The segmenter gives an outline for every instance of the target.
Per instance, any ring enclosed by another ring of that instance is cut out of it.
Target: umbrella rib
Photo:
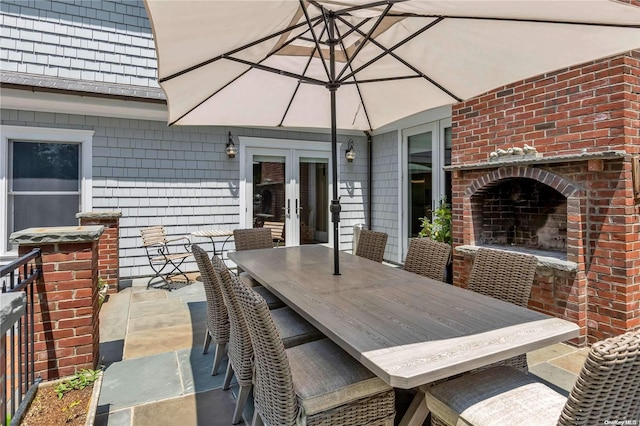
[[[357,92],[360,99],[363,110],[368,124],[370,129],[372,128],[371,122],[367,110],[358,82],[354,76],[354,83],[356,87]],[[336,27],[336,32],[338,33],[338,37],[344,53],[345,57],[348,57],[347,49],[345,47],[344,42],[344,38],[341,34],[337,26]],[[347,32],[348,33],[357,29],[353,28]],[[342,20],[342,17],[337,16],[338,19]],[[355,122],[355,116],[354,119]]]
[[[371,83],[391,81],[424,78],[419,75],[407,75],[409,76],[386,77],[377,78],[373,79],[369,79],[356,81],[350,81],[342,83],[342,85],[351,85],[355,84],[355,85]]]
[[[190,109],[178,118],[168,125],[171,126],[183,118],[205,102],[236,81],[250,71],[253,67],[243,72],[239,75],[234,78],[229,82],[220,88]],[[281,46],[277,49],[269,53],[261,62],[265,60],[284,48],[300,37],[300,36],[291,39],[287,41]],[[317,20],[316,24],[319,22]]]
[[[411,35],[400,42],[389,48],[386,48],[380,45],[379,47],[383,49],[383,53],[377,56],[359,67],[354,71],[349,74],[342,79],[341,82],[352,77],[358,72],[374,63],[388,54],[392,53],[393,51],[407,43],[419,35],[431,28],[435,25],[445,19],[441,17],[431,22]]]
[[[295,88],[280,122],[278,127],[282,126],[285,119],[298,91],[302,81],[299,80]],[[316,45],[312,51],[308,61],[303,72],[303,76],[307,71],[310,65],[316,50],[320,46]],[[326,29],[326,27],[321,31],[320,37],[322,37]]]
[[[462,98],[457,96],[440,84],[403,59],[392,51],[388,49],[388,54],[392,57],[400,62],[406,66],[417,74],[417,76],[422,77],[442,91],[453,98],[458,102],[462,102]],[[349,22],[345,20],[340,17],[338,17],[342,22],[349,26],[352,26],[353,30],[361,34],[363,33],[356,27],[353,27]],[[371,39],[371,42],[382,50],[387,51],[385,47],[375,39]],[[390,81],[388,80],[380,79],[377,81]],[[352,69],[352,73],[355,80],[355,74]],[[406,79],[410,77],[401,77],[400,79]],[[342,84],[349,84],[343,81]],[[366,82],[372,82],[371,80]]]
[[[302,9],[311,34],[314,40],[320,58],[326,73],[328,79],[330,80],[329,68],[328,70],[324,56],[322,53],[322,49],[320,49],[320,43],[318,38],[315,32],[314,27],[311,23],[309,15],[304,3],[304,0],[299,0],[300,6]],[[321,15],[322,18],[325,22],[325,29],[326,27],[326,19],[325,12],[324,8],[320,7]]]
[[[577,25],[620,28],[640,28],[640,24],[627,24],[609,23],[587,22],[566,21],[546,19],[522,18],[492,17],[470,16],[455,16],[432,14],[399,13],[398,13],[389,13],[389,17],[410,18],[414,17],[419,18],[432,18],[455,19],[481,20],[515,22],[540,23],[550,24],[569,25]]]
[[[306,22],[302,22],[286,28],[242,46],[225,53],[192,66],[163,78],[158,79],[158,83],[163,83],[200,68],[222,59],[228,59],[228,56],[249,48],[268,40],[294,30],[303,26],[312,24]],[[315,18],[311,19],[311,21],[317,21],[321,19],[319,16]]]
[[[382,22],[385,17],[390,10],[393,5],[392,3],[389,3],[383,12],[378,18],[372,27],[356,49],[356,50],[351,57],[344,66],[341,71],[336,77],[336,81],[340,81],[342,76],[346,71],[347,69],[351,69],[351,64],[358,55],[362,50],[367,43],[367,42],[371,40],[374,33]],[[349,75],[353,75],[353,71],[352,73]],[[340,19],[340,17],[337,18]]]

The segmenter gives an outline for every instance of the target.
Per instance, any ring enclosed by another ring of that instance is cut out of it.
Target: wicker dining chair
[[[262,249],[273,248],[274,246],[272,229],[263,227],[261,228],[237,229],[233,231],[235,243],[236,251],[240,251]],[[242,271],[240,267],[237,268],[238,275],[245,283],[247,285],[252,287],[261,285],[248,274]]]
[[[267,228],[251,228],[247,229],[236,229],[233,231],[236,251],[241,251],[258,249],[273,248],[273,238],[271,229]]]
[[[230,328],[227,309],[225,305],[218,278],[214,271],[206,251],[197,245],[193,243],[192,252],[197,264],[204,287],[207,301],[207,325],[203,347],[203,354],[207,353],[212,339],[216,346],[211,375],[217,375],[222,360],[225,356],[230,333]],[[276,297],[264,287],[260,287],[255,289],[267,302],[270,309],[275,309],[280,308],[285,305]]]
[[[367,230],[361,230],[355,255],[365,258],[381,263],[383,261],[384,253],[388,237],[387,233]]]
[[[211,339],[216,345],[211,375],[217,375],[221,361],[226,353],[226,347],[229,340],[230,332],[230,325],[227,311],[219,283],[211,265],[207,252],[194,243],[191,248],[198,267],[205,291],[207,303],[207,324],[203,349],[203,354],[207,354]]]
[[[445,280],[446,269],[451,257],[451,246],[446,243],[435,241],[429,238],[411,238],[404,266],[404,270],[436,280],[441,281]]]
[[[253,345],[255,365],[254,382],[254,426],[262,424],[284,426],[303,424],[308,426],[323,425],[393,425],[395,413],[393,388],[376,376],[328,339],[323,339],[286,349],[280,339],[269,310],[261,297],[248,287],[234,286],[234,291],[247,323]]]
[[[245,405],[252,388],[253,366],[253,351],[250,335],[244,318],[233,289],[235,287],[244,287],[243,282],[230,272],[222,260],[216,256],[213,259],[213,267],[219,279],[226,306],[228,310],[231,329],[228,354],[229,359],[223,385],[223,390],[229,390],[232,379],[235,375],[239,388],[232,423],[235,424],[239,422]],[[319,331],[288,307],[284,307],[270,311],[278,333],[285,347],[288,348],[325,337]]]
[[[537,264],[537,260],[534,256],[508,251],[481,248],[476,252],[467,288],[472,291],[518,305],[522,307],[527,307],[535,275]],[[508,365],[526,373],[528,369],[526,354],[522,354],[491,365]]]
[[[489,426],[499,424],[544,426],[548,425],[571,426],[582,426],[601,425],[618,421],[622,424],[636,424],[640,418],[640,329],[593,344],[576,382],[567,398],[531,377],[511,367],[501,366],[471,374],[434,386],[428,390],[426,401],[432,417],[432,426],[461,425]]]

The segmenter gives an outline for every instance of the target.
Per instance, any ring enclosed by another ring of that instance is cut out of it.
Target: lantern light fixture
[[[227,142],[225,151],[229,159],[235,158],[235,157],[237,153],[237,149],[233,141],[232,136],[230,131],[229,130],[228,137],[228,142]]]
[[[348,143],[348,147],[345,153],[345,157],[349,163],[354,161],[356,157],[356,153],[354,147],[354,143],[352,139],[349,139]]]

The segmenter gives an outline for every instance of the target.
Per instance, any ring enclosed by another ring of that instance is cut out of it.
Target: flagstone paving
[[[206,325],[206,300],[202,283],[197,282],[187,286],[182,285],[172,291],[146,288],[146,278],[131,281],[131,286],[109,296],[100,313],[100,347],[101,361],[105,369],[96,422],[97,426],[215,425],[230,425],[234,404],[234,386],[229,392],[221,389],[227,360],[223,361],[218,375],[210,376],[213,359],[213,344],[207,354],[201,353]],[[577,349],[561,343],[528,354],[530,372],[548,384],[566,395],[573,385],[587,353],[587,349]],[[250,419],[253,408],[251,401],[245,410],[245,419]],[[399,392],[399,411],[405,406]]]

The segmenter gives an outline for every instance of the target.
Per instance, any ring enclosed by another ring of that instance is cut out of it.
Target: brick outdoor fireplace
[[[580,325],[581,335],[574,343],[581,344],[590,343],[640,326],[640,160],[640,52],[636,52],[561,70],[504,87],[482,96],[454,106],[452,155],[453,189],[454,285],[466,286],[475,251],[481,246],[532,253],[537,256],[539,266],[528,307],[570,320]],[[518,148],[534,147],[538,152],[525,156]],[[517,155],[504,155],[509,148],[515,148]]]

